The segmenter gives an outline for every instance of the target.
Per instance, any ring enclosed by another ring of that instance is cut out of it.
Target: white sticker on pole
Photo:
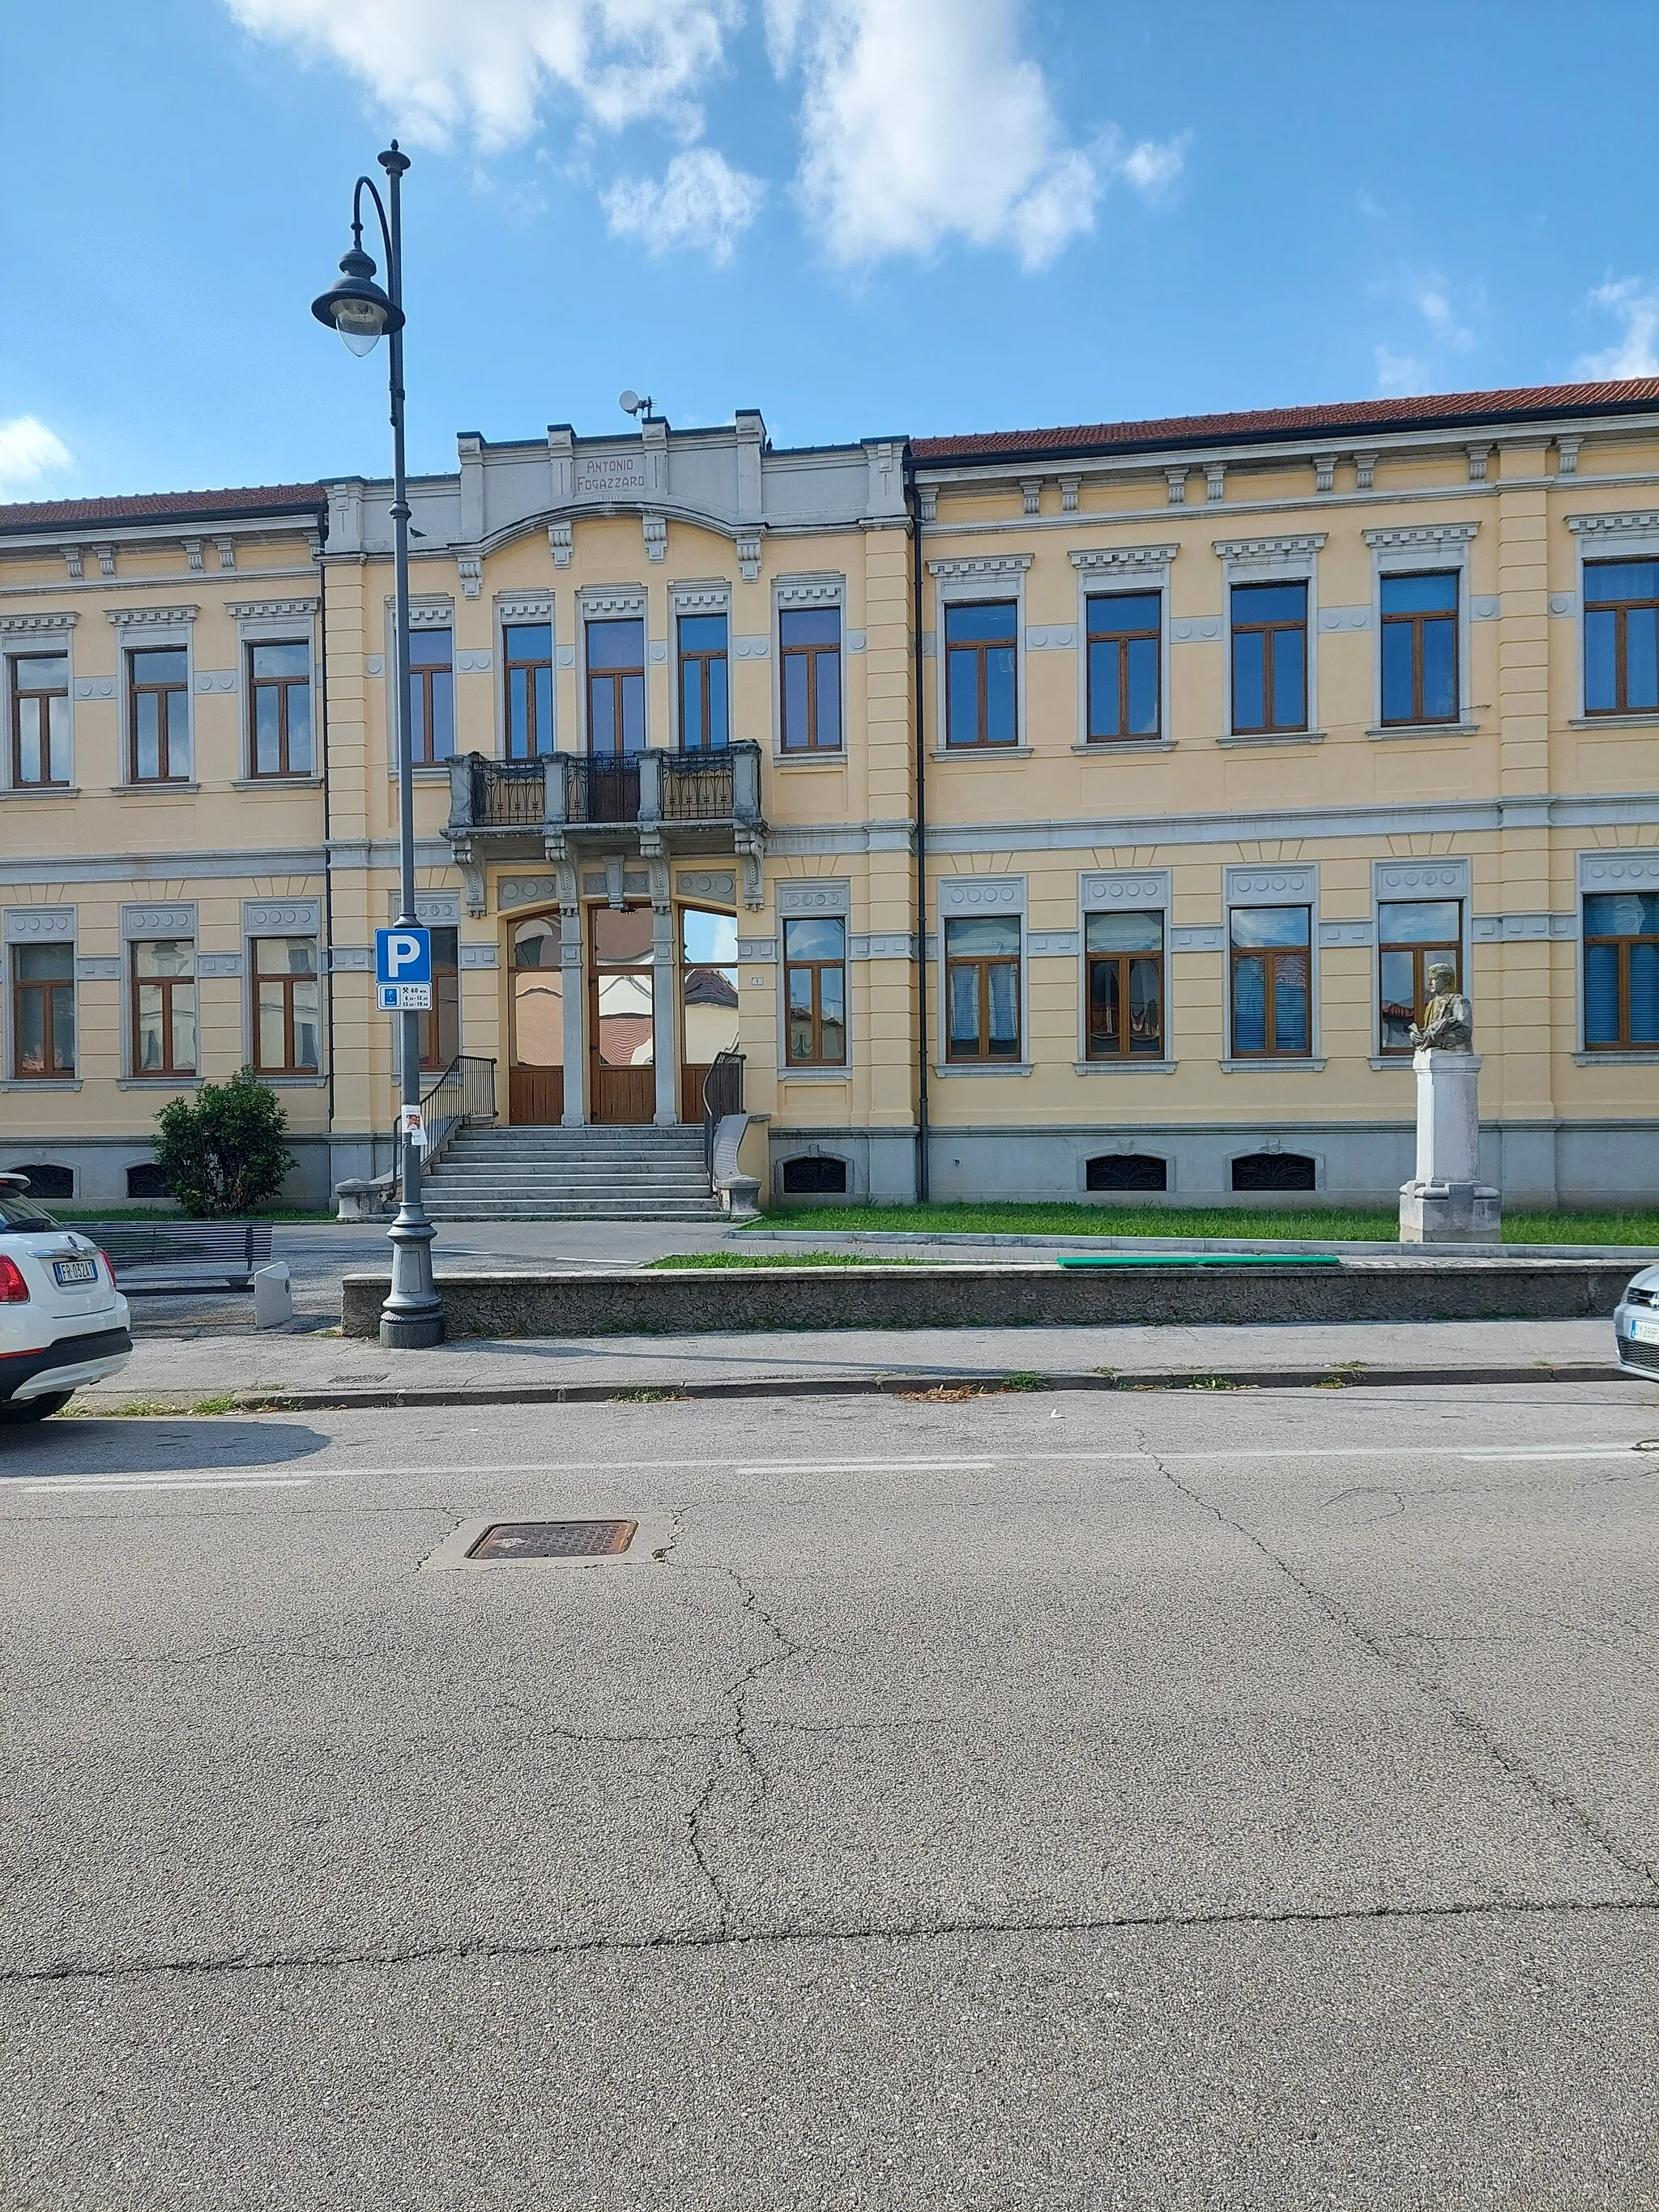
[[[399,1112],[398,1132],[400,1138],[410,1139],[421,1150],[426,1150],[428,1141],[422,1108],[417,1104],[402,1106]]]

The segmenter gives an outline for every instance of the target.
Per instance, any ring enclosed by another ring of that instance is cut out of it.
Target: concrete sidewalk
[[[688,1395],[773,1395],[933,1387],[973,1382],[1062,1389],[1340,1386],[1343,1382],[1449,1387],[1560,1380],[1649,1388],[1618,1370],[1607,1320],[1215,1328],[1081,1328],[714,1334],[700,1336],[468,1340],[424,1352],[389,1352],[376,1343],[307,1334],[141,1339],[124,1374],[75,1398],[80,1412],[110,1411],[137,1403],[175,1412],[208,1401],[283,1407],[597,1401],[645,1390]]]

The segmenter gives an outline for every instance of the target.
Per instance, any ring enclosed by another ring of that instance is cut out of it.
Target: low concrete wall
[[[1012,1325],[1237,1324],[1547,1319],[1611,1316],[1633,1270],[1626,1261],[1394,1257],[1344,1260],[1340,1267],[1064,1269],[1024,1267],[858,1267],[666,1271],[601,1276],[585,1273],[440,1274],[438,1283],[452,1336],[671,1334],[744,1330],[1008,1327]],[[342,1324],[346,1336],[376,1335],[388,1278],[364,1273],[343,1278]]]

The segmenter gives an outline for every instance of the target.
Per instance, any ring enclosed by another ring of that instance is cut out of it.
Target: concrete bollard
[[[256,1329],[279,1328],[292,1321],[294,1314],[290,1271],[286,1263],[274,1262],[254,1271],[252,1278]]]

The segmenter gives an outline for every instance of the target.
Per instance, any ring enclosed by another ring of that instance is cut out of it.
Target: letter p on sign
[[[430,1008],[432,974],[430,933],[423,927],[380,929],[376,932],[376,978],[380,1006],[386,1011],[422,1011]]]

